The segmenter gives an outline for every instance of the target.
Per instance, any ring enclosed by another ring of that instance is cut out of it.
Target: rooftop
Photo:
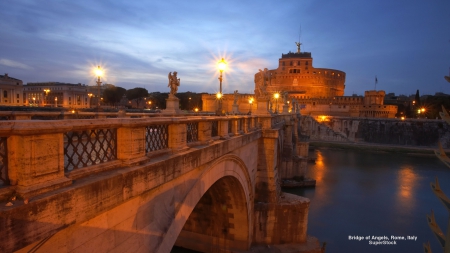
[[[67,83],[55,82],[35,82],[33,83],[31,82],[26,84],[28,86],[62,86],[66,85],[73,86],[85,86],[85,85],[80,83],[76,84]]]
[[[9,74],[5,73],[4,75],[0,75],[0,79],[9,79],[14,80],[21,81],[21,80],[14,78],[13,78],[7,75]]]
[[[301,52],[299,53],[295,52],[290,52],[286,54],[282,54],[282,58],[311,58],[311,52]]]

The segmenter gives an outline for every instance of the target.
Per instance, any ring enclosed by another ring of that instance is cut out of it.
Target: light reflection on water
[[[435,157],[421,156],[413,156],[401,154],[367,152],[352,150],[326,149],[317,149],[312,155],[317,157],[316,164],[310,164],[308,171],[308,176],[317,180],[317,188],[301,189],[291,189],[286,191],[310,198],[311,202],[310,207],[308,227],[308,234],[318,237],[320,241],[327,241],[327,252],[423,252],[422,247],[423,242],[430,241],[433,251],[438,252],[442,250],[428,227],[425,217],[433,209],[439,218],[437,222],[445,231],[448,217],[447,211],[431,191],[430,182],[434,181],[435,176],[439,177],[441,187],[450,197],[450,170]],[[367,241],[348,241],[348,235],[372,235],[385,236],[397,235],[404,236],[411,235],[418,236],[417,241],[401,241],[396,245],[371,246]]]
[[[418,175],[413,170],[410,166],[402,166],[399,171],[397,181],[398,179],[398,193],[397,195],[398,201],[402,204],[398,206],[406,207],[401,210],[405,210],[414,208],[415,200],[413,196],[415,195],[414,190],[418,189],[417,188],[417,179]]]

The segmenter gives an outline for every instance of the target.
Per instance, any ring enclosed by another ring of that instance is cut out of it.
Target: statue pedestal
[[[285,113],[289,113],[289,105],[288,104],[284,104],[283,107],[283,111],[281,112]]]
[[[181,110],[179,108],[179,100],[175,95],[171,94],[169,94],[169,96],[166,100],[166,109],[162,111],[162,114],[181,114]]]
[[[232,107],[232,113],[235,114],[239,114],[240,113],[239,110],[239,105],[235,104],[233,104]]]
[[[267,98],[257,98],[257,107],[254,113],[254,114],[259,115],[271,115],[271,111],[270,113],[268,106],[269,99]]]

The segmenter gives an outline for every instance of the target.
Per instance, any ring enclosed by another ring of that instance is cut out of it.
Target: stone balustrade
[[[141,163],[153,159],[153,157],[180,152],[199,145],[207,145],[216,140],[229,138],[256,130],[259,126],[272,124],[271,117],[243,116],[231,116],[221,117],[209,116],[138,118],[106,118],[113,114],[103,113],[104,119],[33,120],[11,120],[3,121],[0,125],[0,201],[15,193],[20,197],[24,199],[69,185],[74,180],[88,176],[99,172]],[[31,114],[13,113],[14,116]]]

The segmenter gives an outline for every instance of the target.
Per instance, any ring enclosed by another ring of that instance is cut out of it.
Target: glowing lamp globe
[[[103,75],[103,71],[99,68],[101,67],[99,65],[98,67],[95,71],[96,75],[99,76],[99,77]]]
[[[225,60],[224,59],[223,57],[221,60],[221,61],[218,62],[218,68],[220,72],[223,72],[226,68],[227,64]]]

